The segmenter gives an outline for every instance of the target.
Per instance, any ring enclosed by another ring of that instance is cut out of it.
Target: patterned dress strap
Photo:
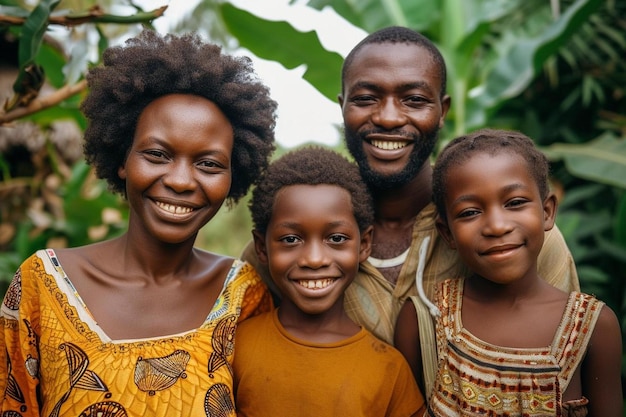
[[[569,297],[563,317],[559,326],[552,345],[552,352],[558,363],[561,369],[559,373],[559,382],[562,393],[566,390],[572,377],[585,355],[588,344],[601,310],[604,303],[592,296],[577,292],[572,292]]]

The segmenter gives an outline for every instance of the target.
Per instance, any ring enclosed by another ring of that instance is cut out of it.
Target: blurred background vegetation
[[[626,0],[359,0],[309,0],[306,6],[320,10],[329,6],[350,23],[368,32],[390,25],[404,25],[425,33],[441,48],[449,68],[449,93],[453,99],[441,143],[459,134],[485,126],[518,129],[532,137],[553,162],[553,186],[561,201],[557,220],[576,261],[583,291],[594,294],[612,307],[626,330],[626,59]],[[0,97],[4,106],[0,113],[0,292],[4,290],[22,260],[39,248],[83,245],[120,234],[125,230],[127,211],[124,201],[110,194],[82,160],[82,132],[85,122],[77,108],[85,92],[84,76],[89,66],[99,63],[101,51],[112,42],[138,33],[165,13],[166,0],[145,11],[128,0],[76,1],[43,0],[37,3],[19,0],[0,0]],[[241,46],[263,59],[279,62],[287,68],[307,65],[303,78],[334,102],[339,91],[341,56],[325,49],[315,32],[302,33],[286,22],[263,19],[226,1],[201,0],[173,31],[180,32],[195,31],[231,50]],[[231,211],[224,210],[198,235],[198,247],[237,256],[250,237],[251,224],[245,199]],[[63,42],[53,35],[58,27],[63,29]],[[346,152],[341,143],[336,150]]]

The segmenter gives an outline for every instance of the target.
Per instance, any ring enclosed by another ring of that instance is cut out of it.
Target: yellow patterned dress
[[[15,275],[3,302],[1,311],[0,408],[2,417],[38,416],[55,417],[137,417],[141,416],[180,417],[234,416],[231,363],[234,351],[234,333],[238,322],[258,313],[270,310],[272,306],[268,290],[250,265],[240,261],[234,262],[220,295],[201,328],[173,336],[134,340],[112,341],[91,317],[60,265],[53,250],[40,250],[24,262]]]
[[[562,393],[566,390],[573,375],[583,358],[597,320],[604,303],[587,294],[571,292],[559,326],[550,346],[543,348],[521,348],[499,347],[480,340],[464,329],[461,320],[461,311],[464,279],[443,281],[436,296],[437,304],[442,313],[436,324],[439,369],[433,392],[428,403],[428,415],[445,417],[486,415],[516,417],[585,416],[588,402],[587,398],[562,402]]]

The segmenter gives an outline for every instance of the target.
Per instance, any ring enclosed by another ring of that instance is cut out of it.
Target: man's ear
[[[446,95],[442,98],[441,103],[442,111],[441,116],[439,122],[439,127],[440,129],[444,127],[446,117],[451,105],[451,97],[448,95]]]
[[[449,227],[447,223],[442,220],[438,215],[435,223],[438,231],[441,236],[447,244],[451,249],[456,250],[456,244],[453,236]]]
[[[342,94],[338,94],[337,99],[339,104],[342,109],[343,107],[343,103],[344,99]]]
[[[373,233],[373,226],[370,225],[361,233],[360,240],[359,263],[364,262],[370,256],[372,247]]]
[[[266,265],[268,264],[268,258],[264,234],[257,230],[252,230],[253,237],[255,250],[258,258],[261,264]]]
[[[544,230],[547,231],[551,230],[554,226],[555,222],[556,214],[558,206],[558,202],[555,194],[551,192],[546,198],[543,203],[544,219]]]

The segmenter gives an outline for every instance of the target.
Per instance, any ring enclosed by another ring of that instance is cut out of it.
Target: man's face
[[[435,146],[439,129],[443,127],[444,119],[449,107],[450,101],[449,96],[441,97],[442,82],[439,69],[428,50],[417,45],[401,43],[366,44],[355,56],[345,75],[343,95],[339,97],[344,120],[347,147],[359,165],[363,177],[370,186],[380,189],[389,189],[404,185],[415,177],[425,164],[429,164],[429,158]]]

